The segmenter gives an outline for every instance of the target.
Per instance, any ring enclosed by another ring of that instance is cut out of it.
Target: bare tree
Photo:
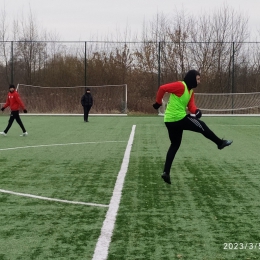
[[[191,52],[198,68],[200,68],[204,75],[208,84],[206,91],[224,91],[229,92],[232,79],[232,73],[234,73],[234,63],[238,61],[243,52],[242,49],[243,45],[242,43],[248,38],[248,31],[247,27],[248,19],[234,12],[234,10],[226,6],[224,6],[212,14],[214,15],[204,15],[198,19],[191,33],[191,40],[195,43],[191,45]]]
[[[8,38],[8,26],[6,17],[7,17],[5,9],[2,9],[0,15],[0,57],[2,57],[0,61],[1,76],[3,80],[1,80],[1,83],[5,83],[3,86],[11,82],[10,73],[11,75],[10,62],[11,50],[11,46],[10,42],[7,42]]]

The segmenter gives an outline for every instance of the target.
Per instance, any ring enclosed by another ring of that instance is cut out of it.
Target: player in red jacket
[[[7,127],[6,128],[3,132],[0,132],[0,134],[6,136],[14,121],[15,119],[23,131],[23,134],[19,136],[27,136],[28,134],[21,120],[19,113],[19,109],[22,108],[23,112],[26,113],[27,113],[27,111],[20,97],[20,96],[16,90],[14,85],[10,85],[9,87],[9,91],[7,97],[6,103],[4,105],[1,109],[3,112],[9,105],[11,112]]]

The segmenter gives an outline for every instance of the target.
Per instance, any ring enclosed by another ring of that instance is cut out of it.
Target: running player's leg
[[[219,137],[216,136],[214,132],[210,130],[206,124],[202,121],[196,118],[189,115],[187,115],[183,120],[183,126],[184,130],[190,130],[188,131],[198,132],[202,134],[207,138],[213,142],[217,145],[220,145],[222,141]]]
[[[8,132],[12,125],[15,119],[15,117],[13,113],[15,111],[11,111],[10,117],[8,123],[8,124],[5,130],[4,131],[5,134]]]
[[[164,180],[166,182],[170,184],[171,183],[170,178],[170,171],[173,161],[178,150],[180,146],[182,138],[183,131],[182,128],[178,127],[178,123],[174,122],[165,123],[165,125],[166,125],[171,143],[166,156],[166,159],[164,167],[164,172],[162,176],[162,177]]]
[[[26,130],[21,120],[19,113],[19,111],[12,111],[14,112],[14,116],[17,122],[21,128],[24,134],[26,131]]]
[[[231,141],[221,139],[211,130],[209,128],[206,124],[206,123],[196,118],[189,115],[187,115],[183,120],[183,129],[195,132],[198,132],[202,134],[208,139],[215,143],[218,147],[219,149],[223,149],[226,146],[230,145],[233,142]]]

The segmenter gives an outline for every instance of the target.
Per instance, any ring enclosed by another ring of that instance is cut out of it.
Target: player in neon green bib
[[[183,130],[187,130],[200,133],[213,142],[217,145],[218,149],[222,149],[227,146],[231,145],[233,141],[229,140],[225,140],[221,139],[214,134],[208,127],[204,122],[199,119],[202,115],[201,110],[196,107],[194,99],[194,94],[193,89],[197,87],[200,82],[200,73],[195,70],[190,70],[185,76],[183,81],[179,81],[170,83],[160,86],[157,93],[156,98],[156,103],[152,105],[157,110],[162,104],[162,99],[165,93],[170,93],[170,95],[166,110],[164,116],[164,121],[168,131],[169,137],[171,144],[166,155],[166,159],[162,176],[163,179],[166,183],[171,184],[170,173],[171,166],[175,156],[180,146],[182,140]],[[195,115],[194,117],[190,115],[185,112],[188,107],[189,112]]]
[[[182,119],[186,116],[186,106],[187,107],[193,93],[193,91],[192,89],[189,91],[185,82],[183,81],[180,83],[183,84],[184,88],[184,91],[182,95],[180,96],[178,96],[172,93],[170,96],[165,113],[164,118],[164,122],[174,122],[178,121]],[[185,109],[182,108],[184,108],[185,106]]]

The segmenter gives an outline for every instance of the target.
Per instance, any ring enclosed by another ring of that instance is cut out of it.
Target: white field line
[[[43,114],[45,113],[26,113],[28,114],[21,113],[20,116],[83,116],[83,114],[53,114],[49,113]],[[127,116],[127,114],[89,114],[90,117],[95,116],[93,117],[99,116],[103,116],[108,117],[108,116],[112,117],[117,116],[115,117]],[[0,103],[1,104],[6,104],[4,103]]]
[[[6,190],[0,189],[0,193],[5,193],[19,196],[28,197],[36,199],[40,199],[44,200],[60,202],[62,203],[77,204],[91,206],[104,207],[108,207],[108,205],[99,204],[82,202],[76,201],[71,201],[53,198],[51,198],[29,194],[20,193]],[[75,145],[89,144],[102,143],[121,142],[126,142],[124,141],[104,141],[102,142],[87,142],[77,143],[57,144],[42,145],[28,146],[20,147],[6,148],[0,149],[0,151],[14,150],[21,149],[33,148],[46,147],[56,146]]]
[[[227,125],[219,125],[222,126],[227,127],[231,126],[234,127],[232,126],[237,127],[260,127],[260,125],[241,125],[243,124],[235,125],[231,125],[225,124]]]
[[[113,192],[105,219],[102,226],[101,233],[98,239],[92,260],[106,260],[107,258],[109,246],[111,239],[118,210],[120,202],[124,181],[128,167],[132,145],[133,143],[136,125],[133,125],[124,156],[121,166]]]
[[[15,195],[20,196],[32,198],[37,199],[52,201],[58,202],[71,204],[75,204],[91,206],[104,207],[108,207],[108,205],[100,204],[90,203],[75,201],[64,200],[52,198],[45,197],[33,195],[31,194],[20,193],[6,190],[0,189],[0,192],[3,193]]]
[[[16,147],[8,148],[1,148],[0,151],[14,150],[21,149],[35,148],[46,147],[60,146],[77,145],[90,144],[107,143],[126,142],[124,141],[104,141],[100,142],[89,142],[73,143],[56,144],[37,145],[31,146]]]

